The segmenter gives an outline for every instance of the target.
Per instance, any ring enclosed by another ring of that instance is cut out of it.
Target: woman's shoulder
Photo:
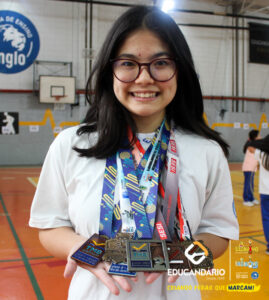
[[[78,138],[77,131],[80,126],[81,125],[76,125],[78,126],[74,126],[63,129],[55,138],[53,142],[53,144],[57,144],[61,145],[63,144],[65,145],[71,142],[76,140]]]
[[[218,152],[223,152],[219,144],[215,141],[211,139],[190,132],[183,129],[177,129],[179,128],[175,129],[175,136],[177,143],[178,143],[183,147],[189,147],[193,149],[197,149],[197,151],[203,151],[208,150]]]
[[[95,133],[89,134],[79,134],[77,133],[78,129],[83,125],[81,124],[79,125],[70,127],[63,130],[59,133],[52,144],[52,146],[54,145],[55,146],[67,148],[67,147],[71,148],[75,147],[82,148],[88,148],[92,142],[96,139],[96,135]]]

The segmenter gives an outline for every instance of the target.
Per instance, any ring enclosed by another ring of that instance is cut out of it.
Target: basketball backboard
[[[39,99],[41,103],[67,103],[71,104],[75,103],[75,77],[63,76],[47,76],[41,75],[39,81],[40,79],[40,86]]]

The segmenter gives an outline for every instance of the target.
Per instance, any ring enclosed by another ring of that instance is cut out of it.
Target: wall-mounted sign
[[[12,134],[10,135],[18,134],[19,132],[19,114],[16,112],[0,112],[0,134],[8,135]]]
[[[257,63],[269,64],[269,26],[267,25],[255,23],[249,23],[249,58],[250,62]]]
[[[26,69],[33,63],[37,56],[39,52],[40,44],[39,36],[37,31],[35,27],[29,19],[17,12],[4,10],[0,10],[0,73],[17,73],[22,71]]]

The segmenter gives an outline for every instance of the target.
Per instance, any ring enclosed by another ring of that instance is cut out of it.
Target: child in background
[[[258,200],[254,199],[254,176],[258,165],[258,161],[255,159],[254,154],[254,150],[253,148],[250,152],[251,149],[249,145],[250,142],[256,140],[259,136],[259,131],[257,130],[251,130],[249,133],[249,138],[247,142],[246,142],[244,146],[243,151],[245,153],[244,162],[243,160],[242,170],[244,174],[244,179],[243,204],[246,206],[252,206],[255,204],[259,204]]]
[[[266,254],[269,255],[269,134],[265,138],[254,141],[249,144],[256,149],[254,153],[255,158],[258,160],[260,166],[259,177],[259,191],[261,203],[261,208],[263,227],[265,237],[267,244]]]

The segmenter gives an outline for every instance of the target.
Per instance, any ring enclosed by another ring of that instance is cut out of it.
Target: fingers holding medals
[[[128,280],[128,279],[122,276],[111,275],[107,273],[109,271],[110,265],[109,263],[105,262],[100,262],[96,267],[82,266],[87,269],[93,274],[100,280],[104,283],[104,284],[110,291],[112,293],[115,295],[119,295],[120,291],[119,287],[123,290],[127,292],[131,292],[132,288],[132,286]]]
[[[109,268],[110,268],[110,264],[106,262],[100,262],[94,267],[92,267],[83,263],[76,262],[76,261],[70,258],[69,258],[66,265],[64,273],[65,278],[73,276],[78,266],[85,269],[89,271],[99,279],[108,288],[110,292],[116,295],[120,295],[120,291],[119,287],[123,290],[127,292],[131,292],[132,290],[132,286],[126,277],[113,275],[108,274]],[[136,277],[130,278],[131,280],[135,282],[139,279]]]
[[[145,282],[146,280],[146,283],[150,284],[156,281],[159,277],[163,275],[163,272],[144,272],[144,276],[146,277]],[[175,283],[176,281],[179,277],[179,275],[170,275],[172,276],[168,276],[168,283]]]
[[[150,284],[157,280],[163,273],[161,272],[144,272],[144,276],[147,278],[145,280],[147,284]]]
[[[64,278],[67,278],[72,277],[75,272],[77,268],[77,264],[76,261],[75,261],[69,257],[67,261],[67,263],[65,267],[64,274]]]
[[[91,237],[77,249],[72,248],[71,254],[74,250],[74,254],[69,255],[64,275],[65,277],[72,276],[75,272],[78,265],[83,268],[88,270],[105,284],[112,294],[118,295],[120,291],[119,287],[125,291],[129,293],[132,289],[132,285],[124,275],[125,274],[125,265],[119,265],[108,262],[102,261],[105,251],[106,238],[97,234],[95,234]],[[134,277],[132,279],[134,282],[138,280]],[[106,251],[107,256],[109,251]],[[135,272],[134,274],[129,275],[135,276]],[[118,276],[120,274],[124,276]]]
[[[179,275],[169,275],[168,277],[168,281],[167,279],[168,283],[175,283],[176,281],[179,277]]]

